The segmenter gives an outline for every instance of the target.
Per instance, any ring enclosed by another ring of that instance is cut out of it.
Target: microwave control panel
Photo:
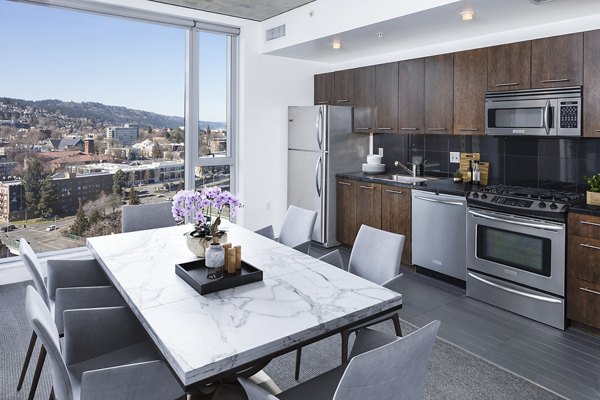
[[[560,101],[560,128],[578,128],[578,102],[574,101]]]

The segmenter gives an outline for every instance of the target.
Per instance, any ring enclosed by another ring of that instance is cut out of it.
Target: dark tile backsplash
[[[524,185],[536,187],[551,187],[582,191],[586,189],[584,176],[592,176],[600,171],[600,139],[566,138],[520,138],[485,136],[381,133],[373,135],[374,150],[380,147],[384,148],[384,161],[391,172],[398,169],[392,165],[395,161],[419,163],[424,160],[428,162],[425,168],[426,173],[432,175],[450,176],[460,165],[449,162],[449,151],[480,153],[482,161],[488,161],[490,165],[489,184],[500,184]]]

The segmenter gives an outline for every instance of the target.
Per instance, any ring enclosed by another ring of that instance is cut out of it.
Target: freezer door
[[[327,146],[326,134],[327,132],[327,112],[328,110],[326,106],[292,106],[288,108],[288,148],[313,151],[327,151]]]
[[[327,212],[325,208],[325,195],[327,187],[326,173],[327,163],[327,153],[290,150],[288,154],[288,205],[292,205],[317,212],[317,217],[312,238],[315,242],[324,243],[326,236],[326,226],[324,222],[326,217]]]

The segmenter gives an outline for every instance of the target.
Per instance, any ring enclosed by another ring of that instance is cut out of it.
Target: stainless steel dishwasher
[[[465,281],[466,276],[466,197],[449,195],[417,190],[412,190],[412,258],[413,264]]]

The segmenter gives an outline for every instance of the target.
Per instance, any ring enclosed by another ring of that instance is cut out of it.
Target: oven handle
[[[430,202],[439,203],[450,205],[464,206],[464,203],[460,202],[444,201],[442,201],[434,199],[427,198],[419,196],[415,196],[415,198],[426,201]]]
[[[548,230],[556,232],[563,230],[563,228],[555,225],[550,225],[540,224],[525,222],[515,221],[507,219],[504,219],[483,214],[470,210],[468,212],[473,215],[479,217],[491,220],[498,221],[505,223],[523,226],[540,229]]]
[[[468,275],[475,279],[479,280],[481,282],[496,288],[515,294],[534,299],[551,303],[557,303],[559,304],[563,302],[558,299],[537,295],[524,292],[514,289],[503,286],[487,280],[473,274],[469,272]]]

